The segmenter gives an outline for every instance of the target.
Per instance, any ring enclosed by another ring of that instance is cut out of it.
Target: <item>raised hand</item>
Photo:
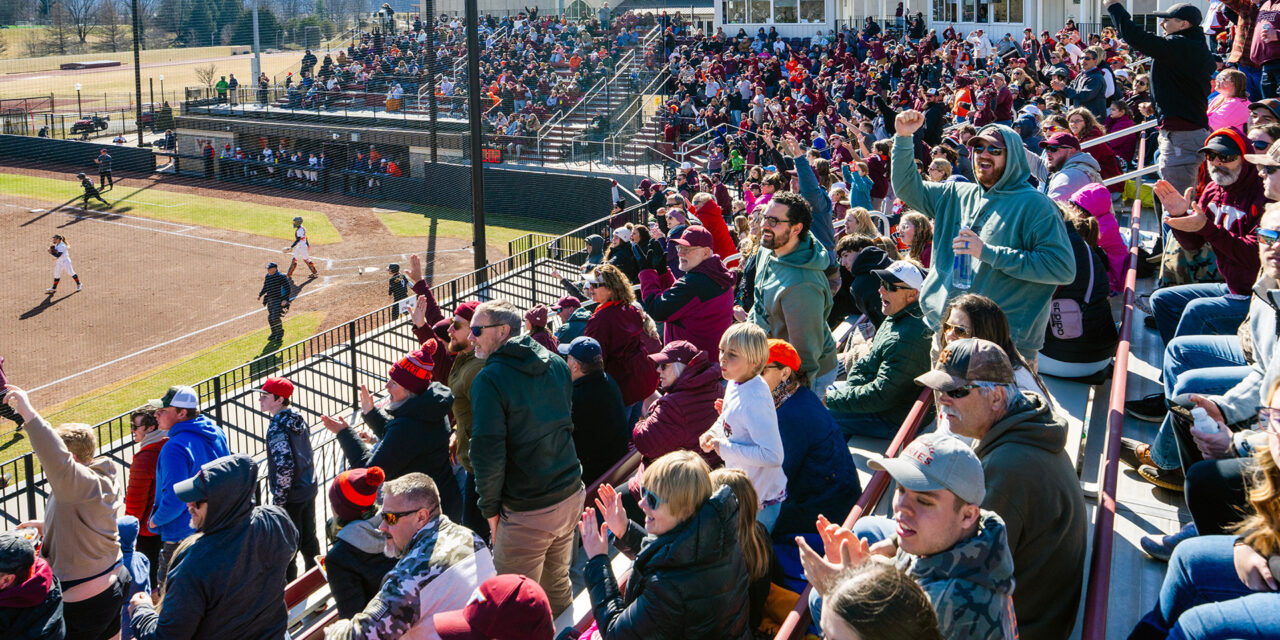
[[[409,266],[407,275],[410,281],[411,285],[416,283],[422,280],[422,261],[420,256],[415,253],[410,256]]]
[[[595,502],[609,529],[616,538],[624,535],[628,526],[628,521],[626,513],[619,495],[613,486],[606,484],[602,484],[598,491],[597,498]]]
[[[898,113],[895,120],[895,127],[896,135],[904,137],[910,137],[916,131],[924,125],[924,116],[921,112],[911,109]]]
[[[368,389],[367,385],[362,384],[360,387],[360,404],[362,413],[368,413],[373,411],[375,407],[372,397]]]
[[[334,418],[323,414],[321,417],[322,422],[326,429],[332,433],[337,434],[348,428],[346,421],[342,417]]]
[[[1154,194],[1160,199],[1166,214],[1166,219],[1170,216],[1182,216],[1190,209],[1191,194],[1184,195],[1166,180],[1158,180],[1153,187]]]
[[[421,295],[417,297],[416,302],[411,314],[411,320],[414,326],[419,328],[425,325],[426,319],[425,317],[428,304],[426,296]]]
[[[579,524],[579,529],[584,551],[589,558],[608,554],[607,524],[597,524],[596,512],[592,509],[585,509]]]

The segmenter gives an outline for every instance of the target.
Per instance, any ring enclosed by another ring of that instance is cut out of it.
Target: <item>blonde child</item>
[[[782,469],[783,451],[771,390],[760,375],[767,361],[768,353],[768,338],[762,329],[752,323],[739,323],[730,327],[724,334],[719,344],[722,375],[728,382],[719,418],[699,440],[703,451],[716,451],[725,462],[727,467],[742,469],[750,479],[760,499],[758,520],[771,532],[780,512],[781,504],[786,495],[786,477]]]

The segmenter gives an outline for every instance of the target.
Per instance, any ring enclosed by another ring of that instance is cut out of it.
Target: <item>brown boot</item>
[[[1180,493],[1184,491],[1184,485],[1185,479],[1181,469],[1169,470],[1161,469],[1157,467],[1149,465],[1144,465],[1138,469],[1138,474],[1145,480],[1159,487],[1172,491]]]

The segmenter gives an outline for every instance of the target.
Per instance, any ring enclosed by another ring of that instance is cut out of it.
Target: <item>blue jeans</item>
[[[781,511],[782,502],[778,502],[758,510],[756,519],[759,523],[764,525],[767,531],[771,534],[775,526]]]
[[[1231,388],[1249,373],[1250,368],[1246,363],[1238,338],[1233,335],[1189,335],[1174,338],[1165,349],[1162,368],[1165,398],[1171,399],[1184,393],[1219,394]],[[1165,417],[1152,445],[1151,456],[1158,466],[1164,469],[1176,469],[1180,467],[1177,441],[1172,422],[1172,413]]]
[[[1203,536],[1185,540],[1176,547],[1170,560],[1156,607],[1143,618],[1139,625],[1153,631],[1167,633],[1169,638],[1210,640],[1225,639],[1256,639],[1280,637],[1280,593],[1251,591],[1237,577],[1233,562],[1234,536]]]
[[[1235,299],[1226,297],[1230,292],[1226,284],[1219,283],[1170,286],[1156,290],[1151,297],[1151,304],[1162,341],[1167,345],[1175,336],[1190,335],[1212,335],[1235,334],[1248,312],[1249,302],[1248,298]]]
[[[858,538],[866,540],[871,546],[896,534],[896,523],[893,519],[882,516],[863,516],[854,524],[852,531]],[[822,600],[816,589],[810,591],[809,605],[814,627],[819,626],[821,617]]]
[[[1247,92],[1248,99],[1253,103],[1262,99],[1262,91],[1261,87],[1262,77],[1262,69],[1258,67],[1252,67],[1240,65],[1236,68],[1246,76]]]
[[[1276,60],[1267,63],[1262,66],[1261,75],[1261,91],[1263,98],[1280,98],[1280,60]]]

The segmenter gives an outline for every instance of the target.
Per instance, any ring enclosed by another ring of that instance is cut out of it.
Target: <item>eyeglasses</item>
[[[768,227],[774,227],[781,224],[792,224],[792,221],[778,218],[771,216],[765,216],[763,219],[763,224]]]
[[[979,388],[978,384],[968,384],[955,389],[943,392],[949,397],[953,399],[962,399],[968,396],[975,389]]]
[[[1280,230],[1268,229],[1259,227],[1255,231],[1254,235],[1260,244],[1269,245],[1274,243],[1280,240]]]
[[[498,324],[494,324],[479,326],[474,326],[470,327],[471,334],[475,337],[480,337],[485,329],[501,326],[504,326],[500,323],[496,323]],[[395,524],[393,522],[389,524]]]
[[[381,515],[383,522],[390,526],[396,525],[399,519],[414,514],[421,510],[419,509],[410,510],[401,512],[382,512]]]
[[[1236,154],[1221,154],[1211,151],[1206,151],[1204,154],[1206,160],[1212,162],[1230,163],[1235,161],[1239,156]]]
[[[1280,435],[1280,408],[1263,407],[1258,410],[1258,418],[1259,424],[1265,432]]]
[[[1257,165],[1260,172],[1265,175],[1269,176],[1280,170],[1280,166],[1261,165]]]
[[[992,145],[975,145],[970,147],[971,151],[975,155],[986,153],[994,157],[999,157],[1005,154],[1006,149]]]
[[[655,494],[646,488],[642,488],[642,500],[647,505],[650,510],[657,510],[663,501]]]

